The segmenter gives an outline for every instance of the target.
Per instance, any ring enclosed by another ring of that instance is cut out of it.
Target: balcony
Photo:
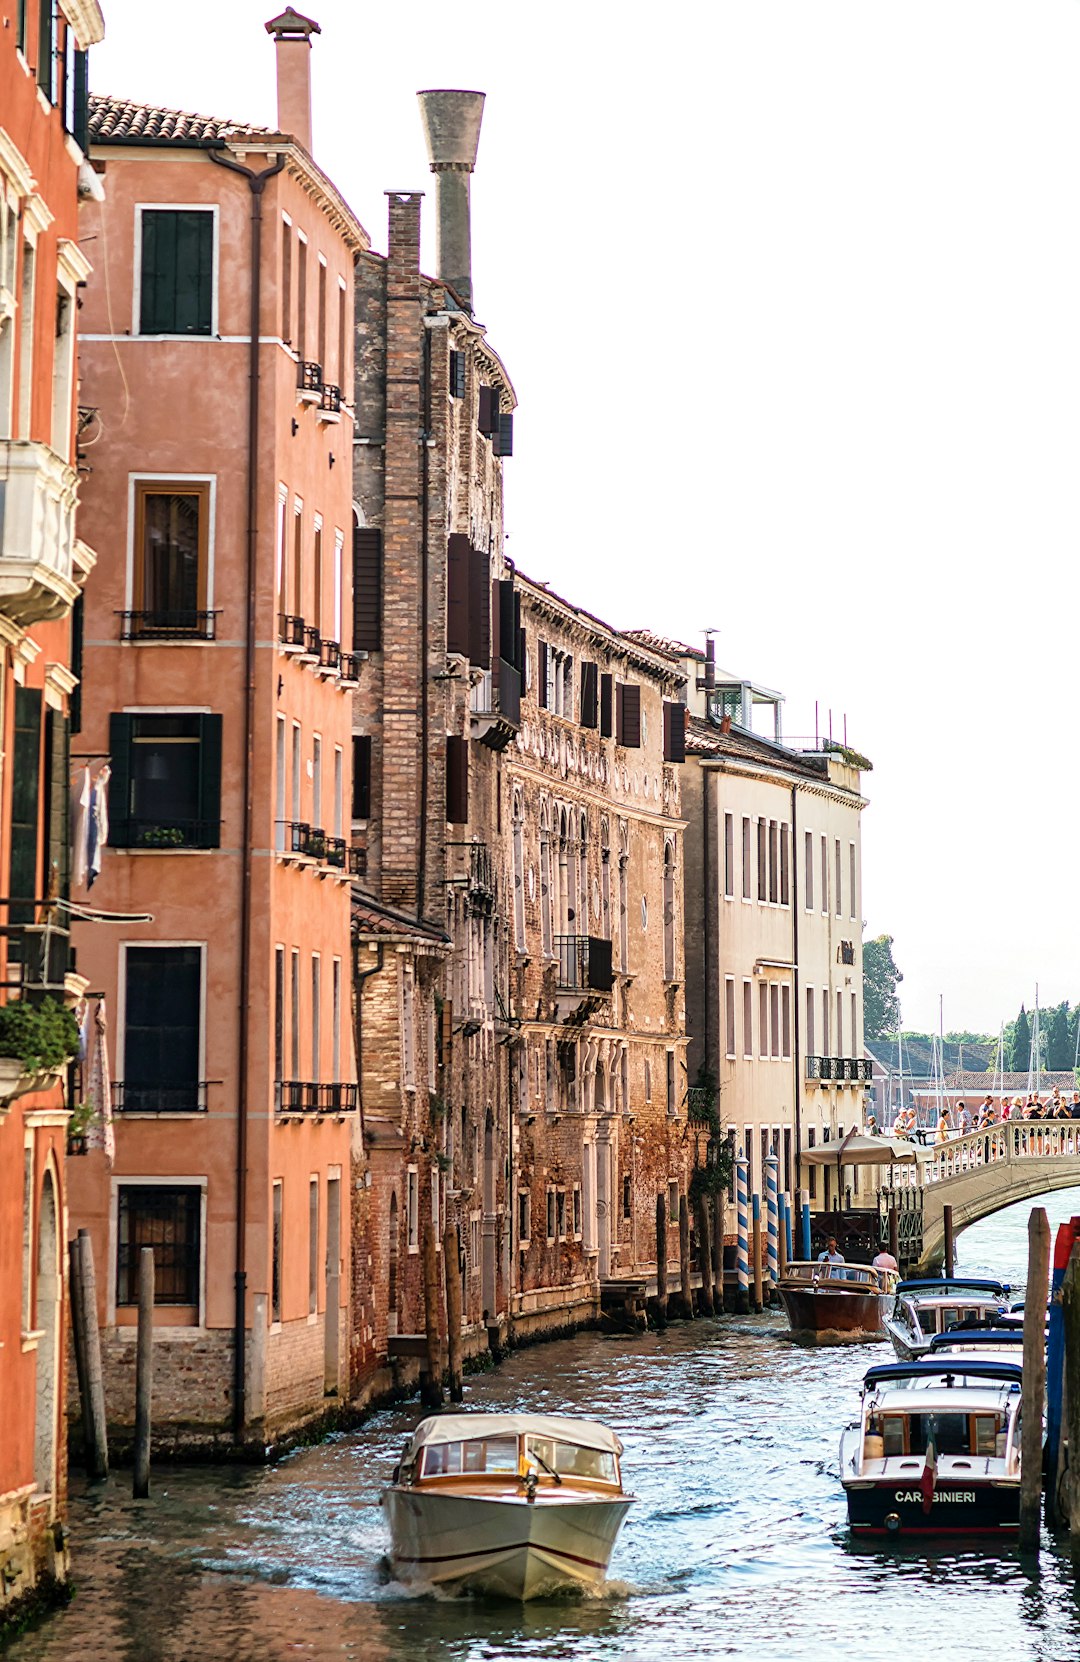
[[[302,616],[282,613],[279,617],[279,644],[287,651],[303,651],[305,643],[305,621]]]
[[[366,878],[368,868],[368,852],[366,846],[354,845],[348,849],[348,870],[351,877],[358,878]]]
[[[221,610],[161,609],[138,611],[123,611],[116,614],[120,619],[120,635],[122,640],[146,642],[201,640],[212,641],[215,637],[216,618]]]
[[[610,939],[573,935],[557,935],[554,942],[558,961],[558,990],[562,992],[611,994],[614,982],[612,963],[612,948]]]
[[[319,673],[327,675],[337,673],[339,668],[341,653],[340,642],[322,637],[320,644],[318,667]]]
[[[341,652],[339,658],[338,669],[339,683],[341,687],[350,689],[358,687],[360,683],[360,671],[361,655],[353,653]]]
[[[330,867],[344,872],[347,868],[348,847],[344,838],[336,837],[325,837],[325,863]]]
[[[516,734],[520,724],[521,677],[518,670],[500,657],[493,659],[493,670],[484,670],[471,689],[470,700],[471,735],[498,752],[504,750]]]
[[[298,366],[298,376],[297,383],[298,397],[300,401],[321,404],[323,392],[322,364],[311,361],[299,361]]]
[[[118,1080],[113,1087],[113,1106],[115,1112],[129,1114],[184,1114],[205,1113],[207,1109],[206,1097],[208,1081],[186,1083],[177,1085],[145,1084]]]
[[[826,1081],[842,1083],[869,1083],[872,1079],[872,1061],[868,1058],[850,1058],[807,1055],[805,1059],[805,1075],[808,1081]]]
[[[321,390],[321,398],[317,413],[319,420],[323,422],[335,422],[340,420],[341,402],[341,388],[329,383],[323,383]]]
[[[77,490],[77,472],[46,445],[24,440],[0,439],[0,613],[22,627],[63,617],[69,612],[80,590],[74,576],[74,514]]]
[[[203,849],[220,847],[220,820],[182,819],[143,819],[129,818],[122,823],[127,827],[126,847],[146,850]]]
[[[341,1115],[355,1111],[357,1104],[357,1087],[355,1083],[325,1083],[289,1080],[276,1082],[276,1111],[281,1114],[312,1115]]]
[[[314,626],[305,625],[303,631],[303,643],[300,655],[301,659],[315,664],[319,664],[322,644],[320,631]]]

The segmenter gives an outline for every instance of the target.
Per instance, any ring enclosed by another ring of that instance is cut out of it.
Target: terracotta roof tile
[[[689,657],[704,661],[704,652],[676,639],[664,636],[649,629],[622,630],[624,636],[664,656],[679,660]]]
[[[710,756],[731,756],[805,774],[819,779],[828,772],[824,755],[809,755],[789,749],[735,728],[726,733],[705,718],[690,715],[686,738],[687,755]]]
[[[373,897],[354,889],[352,899],[352,920],[354,929],[361,935],[381,935],[387,938],[412,939],[439,945],[449,944],[449,936],[436,924],[427,920],[418,920],[383,904]]]
[[[135,143],[201,146],[239,135],[262,139],[274,136],[274,130],[228,119],[157,107],[103,94],[91,94],[89,101],[89,129],[92,143]]]

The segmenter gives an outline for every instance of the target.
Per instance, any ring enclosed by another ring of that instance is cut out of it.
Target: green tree
[[[897,988],[903,977],[895,962],[892,951],[893,937],[884,934],[863,944],[863,960],[864,1036],[870,1040],[879,1040],[895,1035],[901,1023],[901,1010]]]
[[[1009,1060],[1010,1071],[1026,1074],[1031,1066],[1031,1029],[1024,1005],[1022,1005],[1014,1027],[1012,1038],[1012,1047]]]
[[[1046,1028],[1045,1064],[1048,1069],[1054,1071],[1071,1071],[1073,1067],[1075,1035],[1070,1033],[1069,1010],[1068,1000],[1063,1002],[1048,1012]]]

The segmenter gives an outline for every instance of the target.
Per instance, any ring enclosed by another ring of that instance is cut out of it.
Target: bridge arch
[[[972,1225],[1012,1205],[1069,1187],[1080,1187],[1080,1123],[1068,1134],[1063,1128],[1046,1126],[1051,1152],[1028,1152],[1014,1143],[998,1158],[977,1164],[926,1184],[923,1189],[923,1234],[919,1270],[938,1268],[944,1257],[944,1206],[952,1206],[954,1233],[958,1235]]]

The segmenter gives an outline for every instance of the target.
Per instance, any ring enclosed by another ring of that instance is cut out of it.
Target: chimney
[[[276,49],[277,94],[277,124],[279,132],[290,135],[310,154],[312,148],[310,61],[311,35],[322,33],[319,24],[288,7],[285,11],[265,24],[266,31],[274,36]]]
[[[474,168],[485,99],[484,93],[458,90],[430,90],[417,93],[431,170],[436,176],[436,275],[452,287],[471,315],[473,308],[471,268],[470,177]]]

